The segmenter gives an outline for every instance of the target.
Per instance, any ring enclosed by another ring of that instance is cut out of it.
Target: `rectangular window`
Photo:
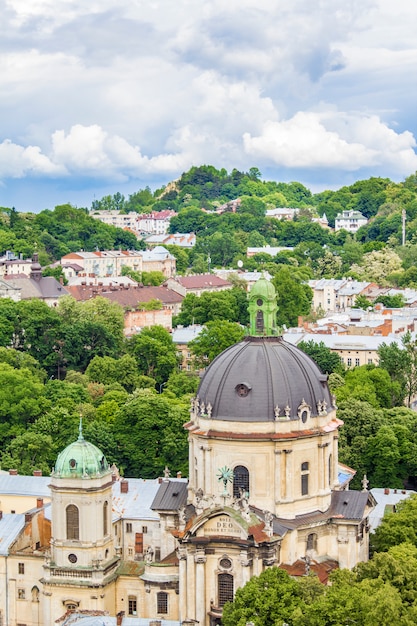
[[[142,533],[145,534],[148,532],[147,526],[142,526]]]
[[[18,573],[20,574],[24,574],[25,572],[25,567],[24,563],[20,563],[19,561],[18,566]]]
[[[347,358],[347,365],[349,368],[352,364],[352,360],[351,358]]]
[[[129,596],[128,601],[128,614],[131,615],[137,615],[137,601],[136,597],[132,596]]]
[[[373,359],[372,358],[368,358],[368,365],[372,365],[373,361]]]
[[[161,614],[167,614],[168,612],[168,594],[164,592],[159,592],[157,595],[157,612]]]
[[[355,366],[360,366],[360,360],[359,358],[355,358]]]
[[[17,591],[17,596],[19,600],[24,600],[25,598],[25,589],[19,588]]]
[[[126,531],[127,533],[131,533],[132,531],[132,523],[126,523]]]
[[[308,495],[308,478],[309,478],[308,474],[303,474],[301,477],[301,494],[304,495]]]

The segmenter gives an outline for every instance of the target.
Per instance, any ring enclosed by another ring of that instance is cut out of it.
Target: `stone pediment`
[[[212,510],[207,514],[199,517],[189,530],[189,533],[199,537],[225,537],[243,539],[248,539],[248,528],[251,524],[242,517],[239,512],[232,509],[227,508],[225,509],[219,509],[216,512]],[[259,520],[254,516],[255,523],[259,523]]]

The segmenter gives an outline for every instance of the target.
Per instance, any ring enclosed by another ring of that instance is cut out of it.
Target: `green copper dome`
[[[102,476],[110,472],[110,470],[106,459],[102,452],[93,444],[85,440],[83,437],[80,424],[80,434],[77,440],[65,448],[58,456],[53,473],[53,477],[72,478],[94,478]]]

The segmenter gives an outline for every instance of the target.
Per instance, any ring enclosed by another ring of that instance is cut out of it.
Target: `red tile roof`
[[[212,274],[200,274],[196,275],[191,275],[182,277],[180,276],[177,277],[177,281],[183,286],[187,289],[209,288],[212,287],[228,287],[233,285],[228,281],[223,279],[216,275]]]
[[[164,304],[172,304],[182,302],[183,296],[163,286],[157,287],[137,287],[119,288],[115,286],[103,286],[78,285],[66,287],[67,289],[74,298],[79,301],[83,301],[88,300],[99,295],[119,304],[122,306],[135,306],[140,302],[147,302],[154,299],[159,300]]]

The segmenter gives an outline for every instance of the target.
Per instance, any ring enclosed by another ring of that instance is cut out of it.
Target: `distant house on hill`
[[[139,234],[139,226],[138,228],[139,218],[138,213],[133,211],[126,213],[122,213],[118,210],[94,210],[89,213],[91,217],[100,221],[105,224],[131,231],[135,234]]]
[[[67,289],[61,283],[51,276],[45,277],[42,276],[42,268],[38,261],[38,255],[34,253],[29,276],[21,275],[12,275],[4,277],[4,281],[14,290],[20,290],[20,299],[24,300],[36,298],[42,300],[50,306],[55,306],[60,298],[68,294]]]
[[[249,258],[258,254],[264,253],[269,255],[273,257],[280,253],[284,251],[291,251],[295,248],[292,247],[274,246],[267,245],[262,247],[247,247],[247,257]]]
[[[177,214],[172,210],[164,210],[157,212],[155,211],[148,214],[142,214],[138,216],[138,228],[141,233],[148,234],[164,234],[168,232],[171,218]]]
[[[335,232],[343,229],[349,232],[355,232],[362,226],[366,225],[368,222],[367,218],[362,215],[359,211],[351,210],[344,210],[340,215],[340,213],[336,216],[335,221]]]
[[[32,259],[24,259],[16,258],[12,253],[8,252],[4,257],[0,258],[0,276],[10,276],[23,275],[29,275],[33,261]]]
[[[266,210],[266,217],[272,218],[280,220],[293,220],[295,216],[299,213],[300,208],[280,207],[275,208]]]
[[[21,288],[13,286],[10,282],[11,281],[0,279],[0,298],[8,298],[16,302],[20,301],[21,297]]]
[[[61,259],[61,266],[66,267],[75,265],[82,268],[82,270],[77,269],[76,275],[83,275],[91,277],[121,276],[123,267],[127,267],[139,273],[143,271],[149,272],[154,271],[160,271],[167,278],[175,274],[176,266],[176,259],[167,249],[162,246],[158,246],[153,249],[144,251],[128,250],[109,250],[88,252],[82,251],[75,252],[64,255]]]
[[[151,247],[157,245],[176,245],[180,247],[187,248],[191,248],[195,246],[196,240],[196,235],[193,233],[176,233],[172,234],[168,234],[152,235],[146,237],[145,242],[147,246]]]

